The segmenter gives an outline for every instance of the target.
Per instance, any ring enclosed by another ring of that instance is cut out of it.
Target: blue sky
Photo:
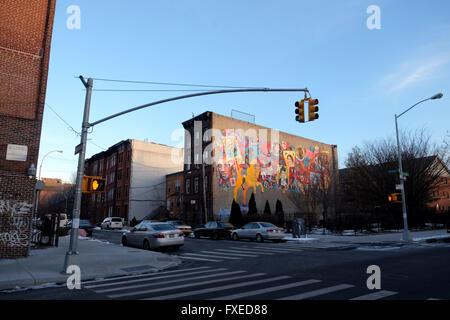
[[[59,0],[56,7],[46,99],[47,104],[75,129],[80,132],[85,95],[84,88],[76,76],[147,81],[281,88],[309,88],[311,95],[319,100],[319,120],[303,124],[295,121],[294,102],[304,96],[296,93],[244,93],[209,96],[177,101],[138,111],[98,125],[89,136],[92,142],[87,145],[88,157],[124,139],[131,138],[156,142],[174,146],[181,142],[170,139],[174,130],[182,128],[180,123],[207,110],[227,115],[234,109],[254,114],[258,124],[326,143],[338,145],[339,164],[342,168],[347,155],[356,144],[395,135],[394,116],[420,100],[439,92],[444,93],[444,98],[422,104],[400,118],[399,125],[402,130],[426,128],[435,142],[440,144],[450,129],[450,15],[450,2],[445,0],[425,1],[328,0],[316,1],[164,1],[149,0],[115,1]],[[50,109],[46,107],[42,129],[39,166],[44,155],[50,151],[62,149],[63,153],[52,153],[44,160],[41,177],[57,177],[68,181],[76,170],[77,158],[73,152],[80,139]],[[116,112],[153,101],[186,93],[180,92],[107,92],[93,91],[90,120],[94,121]],[[189,89],[162,86],[94,81],[94,89]],[[371,4],[381,8],[381,29],[368,30],[366,23],[370,15],[366,11]],[[66,22],[71,15],[65,12],[70,5],[78,5],[81,11],[81,29],[67,29]]]

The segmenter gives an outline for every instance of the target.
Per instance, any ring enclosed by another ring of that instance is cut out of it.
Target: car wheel
[[[126,237],[122,237],[122,244],[123,246],[127,246],[127,241]]]
[[[144,240],[143,245],[143,249],[146,250],[150,250],[150,246],[148,240]]]
[[[256,241],[261,243],[262,242],[264,241],[263,237],[259,234],[257,234],[256,237]]]
[[[211,237],[213,240],[218,240],[219,237],[218,233],[213,233]]]
[[[238,237],[237,233],[233,233],[232,236],[232,240],[237,241],[239,240],[239,235]]]
[[[196,239],[199,239],[200,238],[200,234],[198,233],[194,233]]]
[[[110,230],[110,226],[108,224],[106,227],[107,230]]]

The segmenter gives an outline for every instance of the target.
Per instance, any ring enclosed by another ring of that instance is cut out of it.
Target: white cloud
[[[384,87],[388,87],[391,92],[401,90],[427,80],[437,73],[438,73],[440,69],[450,62],[450,52],[445,52],[445,53],[419,60],[409,61],[398,66],[396,70],[381,79],[380,84]]]

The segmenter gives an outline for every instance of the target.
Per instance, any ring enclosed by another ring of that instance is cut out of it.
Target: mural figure
[[[238,172],[236,182],[236,186],[234,189],[234,200],[237,201],[237,193],[241,187],[243,190],[243,206],[246,207],[246,193],[247,189],[253,187],[254,192],[256,195],[257,188],[255,187],[259,186],[264,193],[264,188],[262,184],[259,180],[261,169],[259,164],[255,160],[253,164],[247,165],[242,165]]]

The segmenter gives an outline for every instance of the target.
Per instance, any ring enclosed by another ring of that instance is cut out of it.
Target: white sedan
[[[285,240],[282,239],[287,236],[286,235],[283,228],[280,228],[270,223],[266,222],[250,222],[245,225],[239,229],[233,230],[231,236],[233,240],[246,239],[255,240],[259,242],[263,242],[265,240],[269,240],[281,242]]]

